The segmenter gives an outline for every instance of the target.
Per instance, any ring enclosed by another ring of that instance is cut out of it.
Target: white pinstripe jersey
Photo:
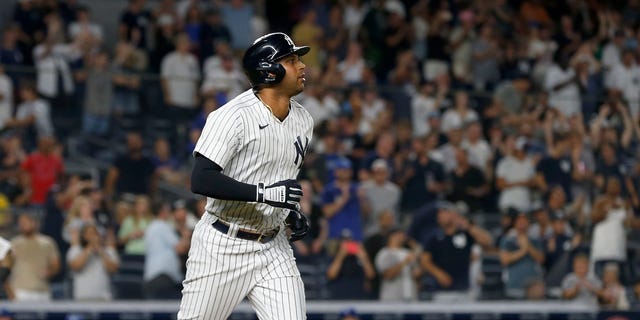
[[[205,126],[194,150],[222,167],[222,173],[243,183],[254,184],[264,182],[266,186],[279,181],[289,179],[296,179],[312,138],[313,122],[311,115],[298,103],[291,98],[289,114],[283,121],[278,120],[257,97],[251,88],[208,115]],[[286,217],[288,210],[261,203],[233,201],[207,198],[206,211],[227,222],[235,224],[240,228],[264,232],[280,226]]]

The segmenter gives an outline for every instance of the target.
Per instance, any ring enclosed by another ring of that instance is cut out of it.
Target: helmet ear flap
[[[261,75],[261,79],[264,84],[276,84],[280,82],[284,77],[286,72],[283,66],[279,63],[275,63],[264,61],[260,61],[256,69]]]

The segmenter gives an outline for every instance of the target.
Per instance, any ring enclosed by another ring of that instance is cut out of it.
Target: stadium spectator
[[[505,276],[505,293],[508,297],[517,298],[521,298],[525,297],[525,286],[530,280],[542,277],[542,265],[544,262],[544,256],[543,245],[539,240],[530,238],[527,233],[529,225],[529,220],[528,213],[523,210],[518,210],[516,217],[514,217],[513,227],[501,240],[499,245],[500,253],[500,261],[504,268]]]
[[[501,52],[499,49],[494,29],[490,25],[486,24],[481,26],[478,36],[474,41],[472,45],[472,65],[473,85],[475,89],[481,91],[488,90],[492,90],[498,82],[500,76],[499,71],[498,60],[501,56]]]
[[[20,137],[14,133],[8,132],[1,137],[0,142],[1,149],[0,150],[0,192],[9,199],[12,203],[17,204],[25,201],[28,195],[23,194],[22,185],[20,179],[21,170],[20,167],[22,162],[26,159],[28,154],[24,149]],[[23,200],[17,199],[17,198],[22,195]]]
[[[536,167],[536,171],[543,186],[542,191],[546,191],[545,189],[560,185],[564,191],[566,199],[570,201],[573,199],[571,190],[572,182],[579,179],[575,164],[570,157],[570,147],[571,142],[569,134],[556,134],[547,145],[548,150],[547,155],[540,160]]]
[[[363,82],[364,75],[366,71],[367,66],[365,61],[362,55],[362,49],[360,43],[355,41],[349,41],[347,48],[346,55],[343,60],[339,61],[338,68],[341,73],[342,73],[344,82],[350,85],[359,84]]]
[[[156,18],[156,28],[154,36],[155,45],[153,50],[150,55],[150,61],[151,69],[156,72],[160,72],[162,60],[166,55],[175,50],[175,38],[179,31],[179,20],[170,14],[163,14]]]
[[[322,200],[322,208],[324,216],[327,219],[329,232],[328,239],[336,241],[346,234],[355,241],[363,241],[363,229],[361,219],[361,215],[368,210],[366,201],[360,184],[352,181],[352,174],[353,170],[350,159],[342,158],[334,163],[335,175],[335,181],[326,186],[321,196]]]
[[[153,153],[150,158],[152,163],[155,168],[155,173],[159,180],[175,185],[184,185],[185,178],[184,174],[181,170],[181,164],[178,158],[172,154],[169,141],[163,137],[158,137],[154,142]]]
[[[204,80],[200,88],[200,92],[203,96],[212,97],[226,101],[244,91],[246,84],[246,79],[244,74],[240,67],[240,65],[229,53],[221,53],[217,56],[219,59],[219,65],[213,69],[210,65],[205,71]]]
[[[547,72],[544,81],[544,87],[549,94],[549,103],[551,107],[556,109],[563,115],[568,117],[574,115],[582,110],[577,76],[575,70],[570,64],[570,57],[565,53],[559,50],[554,55],[554,63]]]
[[[344,11],[341,5],[333,5],[328,9],[327,25],[322,25],[322,19],[318,19],[323,28],[323,36],[325,43],[324,48],[326,52],[327,56],[335,56],[336,60],[345,57],[349,38],[349,31],[345,26]]]
[[[465,128],[464,139],[461,145],[464,150],[468,153],[469,164],[480,170],[488,181],[493,177],[493,163],[494,153],[490,145],[484,137],[482,125],[479,121],[474,121],[466,124]]]
[[[361,186],[364,196],[363,200],[368,202],[369,211],[365,217],[363,223],[364,235],[368,236],[378,231],[379,227],[379,216],[384,212],[391,212],[394,216],[394,221],[399,221],[399,213],[401,192],[399,187],[394,183],[389,180],[389,169],[387,163],[384,159],[376,159],[371,166],[372,175],[372,179],[362,182]]]
[[[625,289],[620,280],[620,274],[619,265],[614,263],[607,263],[603,268],[602,283],[603,285],[601,297],[601,307],[610,309],[625,310],[629,309],[629,301],[628,301]]]
[[[407,161],[402,168],[402,172],[398,172],[398,185],[402,188],[401,207],[403,214],[413,214],[414,210],[439,198],[445,189],[445,174],[443,165],[429,156],[430,152],[435,145],[432,141],[436,138],[436,134],[431,134],[426,138],[418,137],[413,139],[411,152]]]
[[[103,26],[91,20],[91,12],[89,7],[83,6],[76,11],[76,20],[69,24],[67,32],[72,42],[75,42],[78,37],[89,37],[93,47],[97,47],[103,42],[104,34]]]
[[[616,30],[612,38],[603,46],[602,51],[602,56],[601,60],[604,71],[604,81],[607,88],[611,83],[611,75],[614,68],[622,62],[622,54],[625,42],[625,35],[624,31],[620,30]]]
[[[119,156],[113,163],[109,169],[104,185],[105,195],[112,199],[125,193],[129,193],[138,195],[143,194],[151,194],[155,189],[155,184],[157,178],[152,160],[143,153],[143,138],[139,132],[132,131],[127,133],[126,139],[127,153]]]
[[[127,7],[121,14],[118,29],[118,33],[119,39],[124,40],[143,50],[148,49],[147,38],[147,29],[151,23],[151,13],[145,8],[146,0],[130,0]]]
[[[437,222],[438,228],[427,242],[420,258],[420,265],[426,273],[435,279],[436,287],[436,293],[440,291],[459,292],[463,294],[470,288],[470,270],[472,247],[476,243],[484,247],[490,247],[493,240],[487,231],[471,223],[466,217],[462,217],[456,208],[450,203],[442,202],[437,207]]]
[[[467,151],[461,148],[455,148],[455,160],[457,164],[451,175],[451,192],[448,197],[453,202],[461,201],[466,205],[471,213],[480,212],[484,212],[485,202],[485,197],[490,191],[489,185],[483,172],[479,168],[474,166],[469,163],[469,157]]]
[[[388,234],[387,245],[380,250],[375,257],[375,266],[382,279],[379,291],[379,299],[383,301],[400,301],[405,302],[416,301],[418,296],[416,280],[420,274],[420,269],[417,260],[418,256],[414,250],[405,248],[405,243],[407,239],[405,232],[401,229],[391,229]]]
[[[84,236],[81,233],[83,227],[88,224],[92,224],[97,228],[94,216],[93,208],[93,204],[89,196],[79,195],[73,201],[65,218],[63,230],[63,238],[72,245],[78,245],[79,239]],[[104,233],[104,229],[100,231]]]
[[[636,51],[630,48],[626,48],[622,51],[621,62],[613,67],[609,76],[609,80],[610,82],[608,88],[611,96],[618,98],[623,100],[629,108],[629,112],[633,119],[637,119],[640,114],[640,67],[637,63],[637,55]]]
[[[116,118],[120,118],[124,116],[135,116],[140,112],[139,89],[141,86],[141,78],[137,73],[146,69],[148,63],[146,53],[130,43],[124,41],[120,41],[116,44],[113,62],[114,79],[113,77],[114,87],[113,97],[114,101],[113,111]]]
[[[626,232],[627,228],[638,228],[640,225],[638,218],[635,218],[630,208],[630,204],[629,199],[621,195],[621,180],[614,176],[607,177],[605,185],[605,193],[599,196],[595,201],[591,214],[591,220],[593,225],[593,229],[591,243],[591,260],[594,265],[596,274],[601,276],[603,264],[614,263],[618,265],[617,273],[623,281],[629,281],[629,274],[627,270],[627,241]]]
[[[24,175],[22,188],[30,197],[29,203],[33,205],[42,206],[45,202],[47,194],[52,186],[59,180],[64,170],[64,166],[63,161],[59,152],[56,140],[52,137],[45,136],[38,139],[38,149],[30,154],[20,165]]]
[[[222,17],[225,25],[228,27],[231,35],[231,41],[230,43],[233,50],[245,50],[251,43],[254,38],[254,35],[251,24],[254,14],[254,9],[252,5],[243,0],[233,0],[231,1],[222,3],[220,8]]]
[[[6,129],[6,123],[12,118],[13,114],[13,106],[14,102],[13,97],[13,84],[11,79],[5,72],[4,67],[0,61],[0,130]]]
[[[49,284],[49,280],[59,272],[60,268],[60,258],[58,249],[53,240],[49,237],[39,233],[39,226],[38,219],[32,212],[21,212],[18,219],[18,226],[20,234],[11,240],[11,246],[14,259],[14,265],[12,270],[10,283],[15,296],[15,301],[24,301],[39,302],[48,301],[52,298]]]
[[[229,29],[223,22],[220,11],[216,8],[207,9],[204,14],[205,15],[200,35],[200,54],[203,59],[211,56],[220,54],[216,48],[216,44],[220,42],[231,43],[231,34]]]
[[[601,281],[593,274],[589,274],[589,257],[583,254],[578,254],[573,259],[572,273],[566,275],[562,281],[562,298],[569,300],[580,301],[592,305],[596,304],[603,294]]]
[[[304,90],[305,94],[301,102],[309,112],[314,120],[314,123],[316,127],[326,121],[334,119],[337,117],[340,111],[340,107],[338,102],[333,96],[328,94],[327,89],[322,85],[316,85]]]
[[[371,291],[370,281],[375,277],[376,273],[375,268],[361,242],[345,238],[339,244],[335,255],[327,270],[327,277],[328,281],[327,285],[331,299],[342,300],[358,300],[375,298],[377,293]]]
[[[136,197],[131,214],[124,219],[118,231],[118,240],[121,246],[124,246],[123,254],[132,255],[141,255],[145,254],[146,250],[145,242],[143,238],[145,236],[145,232],[152,220],[152,210],[149,197],[144,195],[140,195]]]
[[[68,110],[69,106],[68,96],[74,92],[74,83],[69,62],[79,57],[81,53],[80,49],[81,45],[80,41],[70,44],[64,43],[64,27],[60,18],[56,13],[50,13],[45,16],[45,20],[47,24],[47,38],[33,49],[34,64],[37,70],[37,92],[44,98],[54,107],[64,110]],[[84,37],[77,40],[84,40]]]
[[[73,299],[78,300],[82,300],[103,301],[112,299],[110,274],[117,271],[119,264],[119,259],[113,243],[106,243],[95,224],[85,223],[79,230],[74,244],[68,251],[66,256],[67,262],[70,268],[73,281]]]
[[[442,120],[441,127],[442,131],[446,133],[453,129],[462,127],[471,122],[477,121],[479,119],[478,115],[474,110],[470,108],[469,103],[470,103],[468,95],[466,91],[459,90],[454,93],[454,103],[453,107],[445,112],[442,116]]]
[[[2,41],[0,47],[0,64],[7,65],[17,66],[21,65],[25,63],[25,59],[18,45],[18,41],[20,36],[20,30],[17,24],[12,24],[7,27],[3,30],[2,37]],[[14,82],[18,80],[17,73],[10,73],[11,78]]]
[[[202,13],[199,6],[196,4],[192,4],[187,7],[186,13],[183,16],[183,23],[182,28],[188,37],[190,45],[190,50],[194,55],[199,56],[200,54],[200,43],[202,27]]]
[[[15,116],[6,122],[5,125],[18,131],[25,146],[28,150],[32,150],[36,144],[36,138],[54,135],[54,128],[51,114],[50,105],[44,100],[39,98],[35,88],[31,83],[24,83],[19,86],[19,94],[21,103],[17,106]]]
[[[190,41],[187,33],[181,33],[176,36],[176,50],[168,54],[163,58],[160,71],[162,79],[161,81],[163,92],[166,115],[168,119],[177,119],[183,122],[194,117],[198,102],[198,96],[197,83],[200,77],[200,69],[197,57],[190,53]]]
[[[322,47],[321,42],[324,36],[322,27],[318,23],[318,13],[313,10],[308,10],[302,14],[302,16],[298,23],[294,25],[291,35],[292,39],[297,43],[308,46],[312,49],[305,56],[305,63],[309,69],[320,69],[320,60],[319,51]]]
[[[515,139],[508,137],[505,143],[507,146],[509,154],[498,162],[496,169],[496,185],[500,193],[498,203],[498,208],[502,211],[506,211],[506,209],[512,207],[522,211],[529,210],[531,205],[531,188],[542,185],[540,179],[536,178],[533,160],[526,155],[526,148],[527,142],[525,138],[521,137]]]
[[[423,81],[418,87],[416,94],[412,96],[411,107],[411,112],[413,135],[415,137],[423,136],[430,133],[431,129],[427,123],[428,116],[435,112],[439,112],[440,104],[443,98],[443,90],[437,90],[433,82]]]
[[[144,233],[143,238],[145,259],[144,276],[144,294],[147,299],[174,299],[180,297],[180,283],[184,278],[182,271],[179,255],[185,254],[189,248],[191,232],[184,229],[178,235],[170,224],[172,217],[171,209],[166,206],[159,206],[158,208],[154,208],[153,213],[155,217]]]
[[[110,129],[110,120],[113,101],[113,71],[110,66],[109,55],[105,52],[101,51],[92,55],[84,74],[86,78],[82,127],[84,132],[88,134],[94,134],[100,136],[106,136]]]

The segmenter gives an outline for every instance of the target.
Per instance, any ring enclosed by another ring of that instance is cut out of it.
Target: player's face
[[[284,67],[286,71],[285,76],[281,83],[281,88],[287,92],[290,96],[294,96],[298,94],[304,90],[305,82],[305,69],[306,65],[302,62],[299,56],[295,54],[292,54],[280,60],[280,64]]]

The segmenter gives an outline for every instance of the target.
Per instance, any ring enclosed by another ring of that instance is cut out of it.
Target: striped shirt
[[[275,117],[270,111],[257,97],[251,88],[208,115],[205,126],[194,150],[222,167],[222,173],[240,182],[251,184],[262,182],[267,186],[278,181],[296,178],[312,138],[313,122],[311,115],[297,101],[291,100],[289,113],[283,121]],[[262,203],[224,200],[207,198],[206,211],[229,223],[237,225],[239,228],[261,232],[266,232],[281,226],[288,212],[286,209],[278,208]]]

